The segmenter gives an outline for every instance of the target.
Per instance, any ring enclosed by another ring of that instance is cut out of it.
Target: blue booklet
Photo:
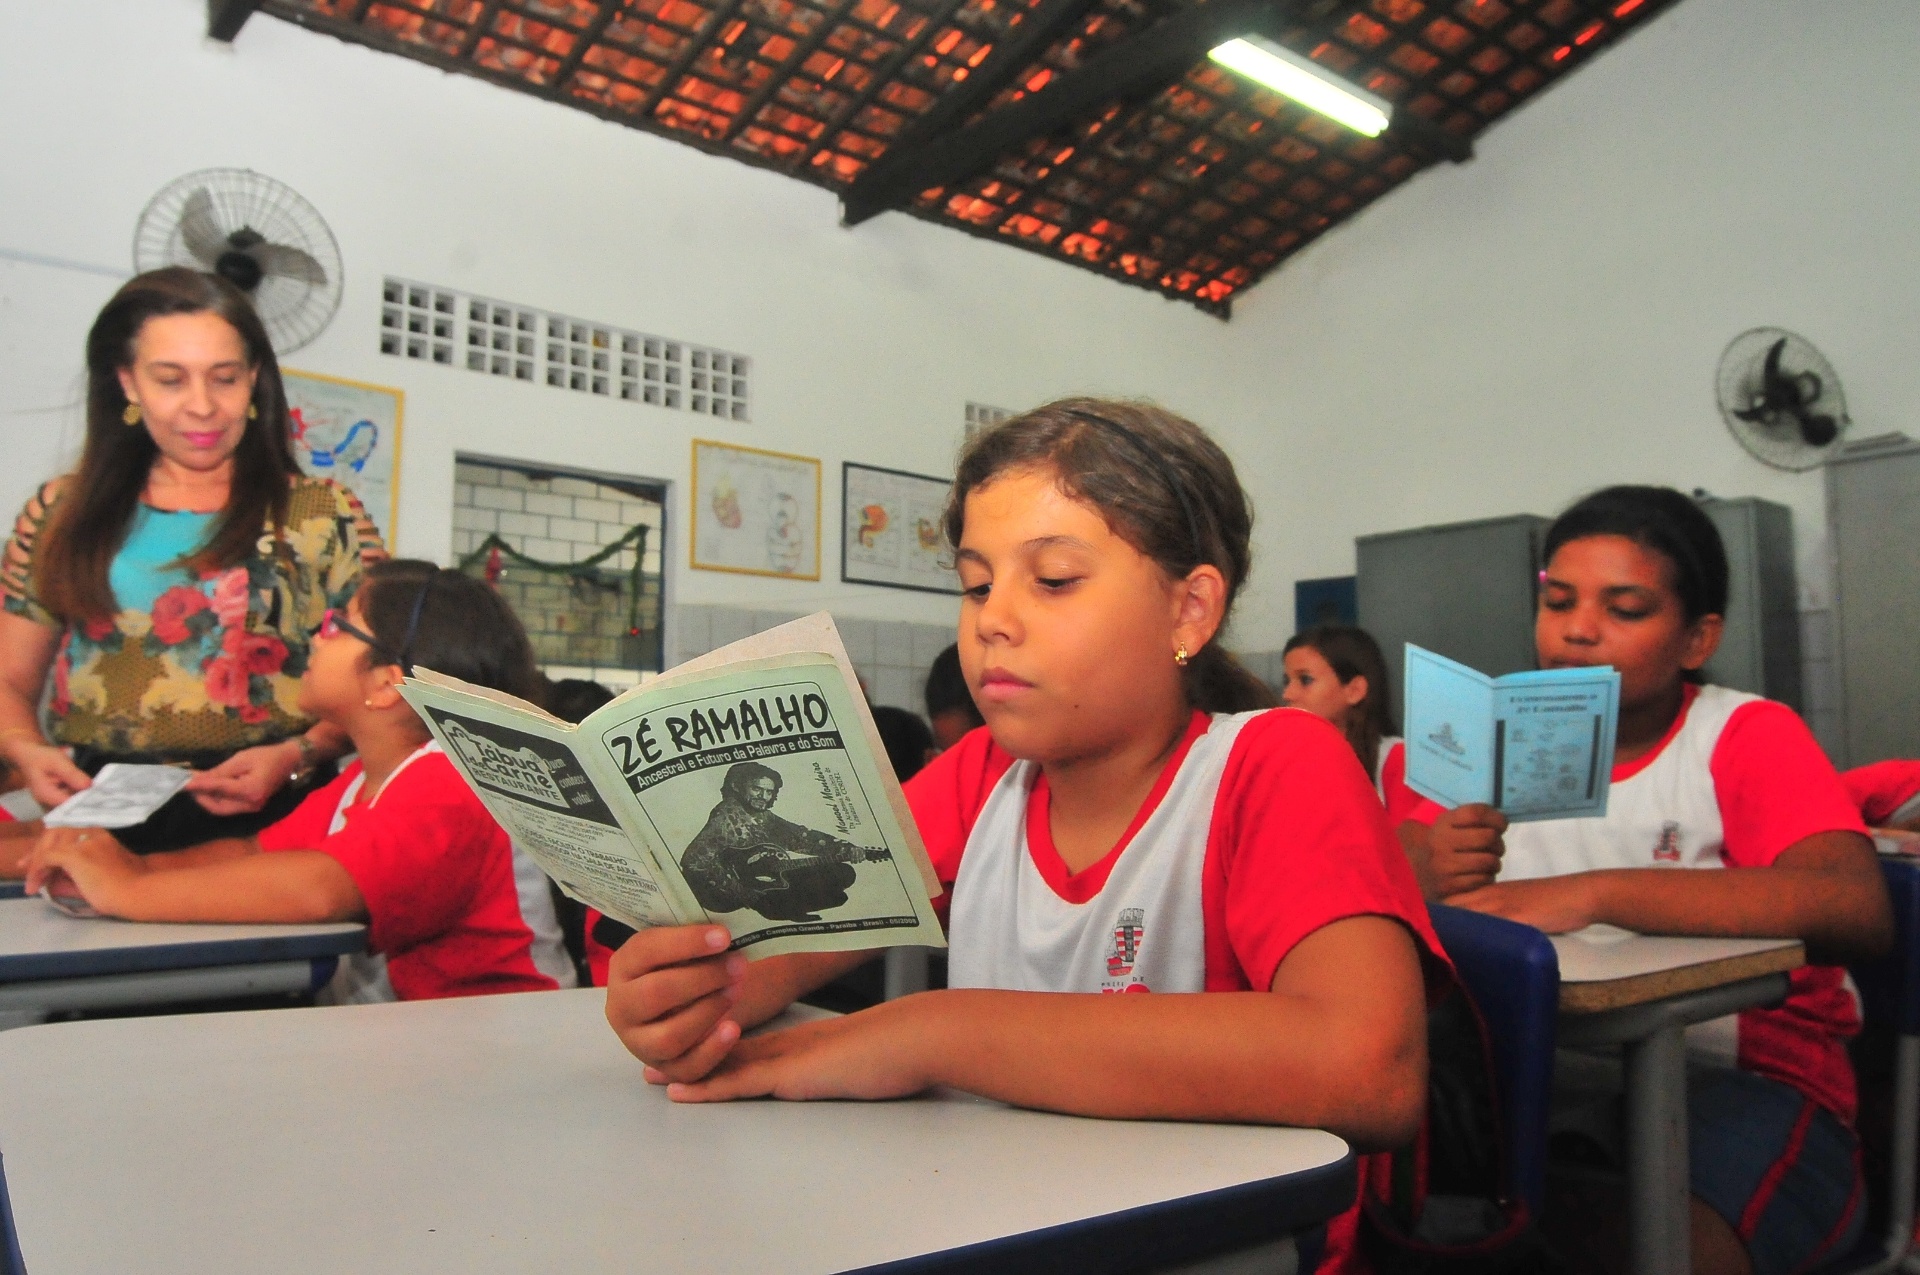
[[[1406,646],[1406,784],[1420,794],[1448,808],[1476,802],[1496,806],[1512,821],[1597,817],[1606,814],[1618,716],[1619,674],[1609,667],[1546,670],[1491,677],[1410,643]]]

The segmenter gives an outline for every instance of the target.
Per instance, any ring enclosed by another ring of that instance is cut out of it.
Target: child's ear
[[[1724,618],[1717,614],[1708,614],[1695,621],[1689,632],[1680,662],[1683,669],[1690,672],[1700,670],[1715,654],[1724,634]]]
[[[1357,674],[1342,686],[1343,699],[1348,707],[1357,706],[1365,700],[1370,690],[1368,679],[1363,675]]]
[[[367,708],[384,709],[406,704],[398,688],[403,676],[399,666],[389,664],[376,666],[369,671],[369,683],[365,701]]]
[[[1219,569],[1209,564],[1200,564],[1176,585],[1175,639],[1195,653],[1210,642],[1220,627],[1224,617],[1227,594],[1226,582]]]

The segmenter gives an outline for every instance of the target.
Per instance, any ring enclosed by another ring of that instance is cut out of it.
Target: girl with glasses
[[[136,857],[102,829],[51,829],[41,836],[28,862],[28,889],[76,890],[101,914],[135,920],[258,922],[366,921],[375,961],[345,961],[325,999],[366,1001],[552,989],[556,982],[536,968],[530,955],[532,936],[518,900],[510,841],[458,774],[398,689],[415,664],[526,698],[538,693],[532,651],[524,630],[503,601],[485,584],[426,562],[403,560],[377,564],[348,604],[323,616],[299,689],[300,710],[341,731],[359,756],[341,775],[256,836],[215,840],[182,850]]]

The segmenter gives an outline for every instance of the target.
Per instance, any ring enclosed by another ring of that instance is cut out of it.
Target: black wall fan
[[[134,240],[134,264],[138,272],[179,264],[220,274],[249,295],[268,330],[277,355],[282,357],[312,341],[328,324],[341,301],[343,268],[337,241],[323,219],[309,202],[280,181],[246,169],[220,168],[190,173],[172,182],[155,195],[140,216]]]
[[[1850,423],[1841,384],[1829,361],[1807,340],[1783,329],[1762,327],[1744,332],[1733,340],[1721,357],[1717,378],[1717,400],[1728,429],[1757,460],[1782,470],[1801,471],[1819,466],[1837,449]]]

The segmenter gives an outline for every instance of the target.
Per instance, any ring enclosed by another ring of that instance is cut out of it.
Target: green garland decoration
[[[629,635],[639,635],[645,547],[650,527],[638,523],[619,539],[608,544],[589,557],[568,563],[550,563],[533,558],[514,548],[497,534],[491,534],[459,562],[459,569],[465,573],[496,549],[518,565],[581,579],[598,578],[597,567],[630,545],[633,549],[633,565],[629,574]]]

